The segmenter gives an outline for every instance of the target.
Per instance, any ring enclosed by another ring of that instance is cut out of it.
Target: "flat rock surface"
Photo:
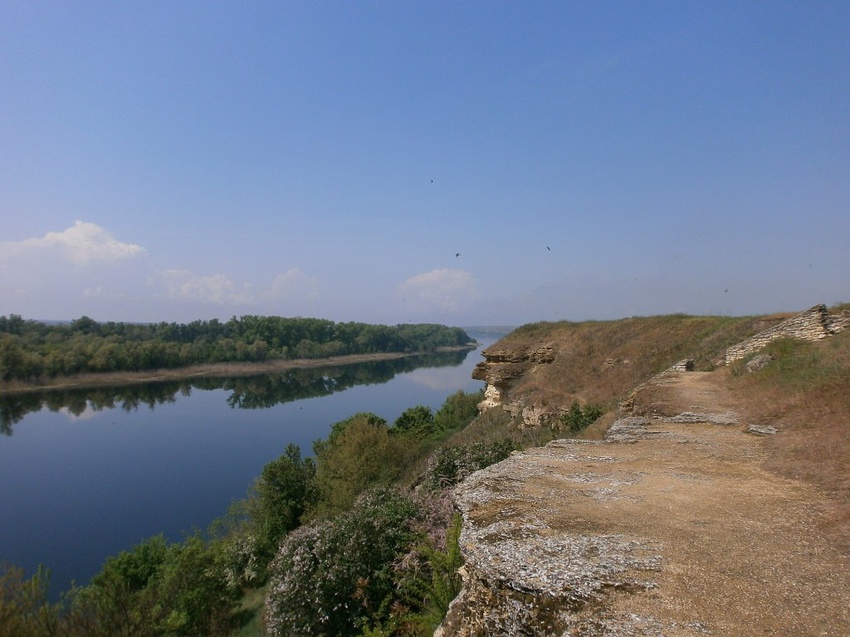
[[[558,441],[513,456],[472,476],[456,490],[456,501],[465,518],[461,546],[466,558],[464,592],[456,602],[443,629],[445,635],[552,635],[601,636],[664,635],[669,637],[703,635],[850,636],[850,561],[819,531],[818,519],[826,504],[812,487],[777,476],[763,469],[765,437],[746,432],[747,424],[738,420],[731,398],[725,393],[718,373],[682,372],[668,375],[650,391],[656,392],[654,416],[625,419],[613,427],[611,439],[604,442]]]

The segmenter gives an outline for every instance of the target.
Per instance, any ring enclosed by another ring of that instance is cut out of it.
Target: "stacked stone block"
[[[800,313],[726,350],[725,361],[728,364],[763,348],[771,342],[781,338],[792,338],[810,341],[817,341],[843,330],[850,322],[850,315],[846,312],[840,315],[830,315],[825,305],[818,305],[808,310]]]

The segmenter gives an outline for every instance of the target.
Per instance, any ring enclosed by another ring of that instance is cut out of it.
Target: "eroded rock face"
[[[472,373],[474,379],[486,382],[485,399],[478,405],[481,411],[502,406],[516,416],[522,416],[524,420],[526,416],[523,412],[524,406],[520,404],[511,404],[507,399],[513,381],[523,376],[536,365],[545,365],[553,362],[555,358],[555,348],[552,344],[532,347],[512,348],[493,346],[483,351],[485,360],[477,364]],[[527,414],[529,425],[539,425],[541,421],[541,414],[532,411]]]
[[[654,544],[642,538],[618,534],[596,534],[554,525],[543,499],[537,501],[539,515],[528,515],[512,501],[516,494],[504,490],[502,482],[505,470],[511,472],[511,479],[533,479],[546,473],[546,463],[529,462],[525,453],[517,455],[491,471],[478,472],[456,491],[456,500],[467,521],[460,541],[467,561],[463,571],[464,591],[454,603],[441,634],[462,637],[504,635],[560,635],[575,622],[575,614],[589,602],[601,596],[606,589],[646,589],[655,587],[651,574],[661,568],[661,558]],[[575,475],[576,483],[591,484],[595,481],[592,477]],[[482,507],[490,509],[495,503],[498,508],[481,518]]]

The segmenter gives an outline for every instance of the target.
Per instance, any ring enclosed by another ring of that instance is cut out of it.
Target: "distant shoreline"
[[[312,359],[282,359],[252,363],[240,362],[199,364],[181,368],[99,373],[87,373],[70,376],[59,376],[35,382],[12,381],[0,382],[0,396],[33,393],[43,391],[88,388],[96,388],[179,380],[203,377],[236,377],[257,375],[289,370],[345,365],[375,361],[392,360],[441,352],[474,349],[475,345],[443,347],[431,352],[402,353],[398,352],[358,354]]]

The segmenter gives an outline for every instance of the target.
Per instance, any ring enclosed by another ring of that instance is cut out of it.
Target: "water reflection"
[[[135,411],[144,406],[154,410],[156,406],[175,402],[177,395],[190,396],[193,390],[214,390],[223,389],[230,392],[226,402],[231,408],[248,409],[262,409],[297,400],[325,396],[359,385],[380,384],[387,382],[398,374],[422,368],[451,367],[460,366],[469,352],[464,350],[413,356],[396,359],[317,368],[294,369],[281,372],[237,377],[204,377],[175,381],[164,381],[115,387],[64,389],[0,397],[0,434],[12,435],[13,426],[29,414],[46,409],[55,412],[66,412],[79,419],[87,413],[111,409],[120,409],[127,412]]]

